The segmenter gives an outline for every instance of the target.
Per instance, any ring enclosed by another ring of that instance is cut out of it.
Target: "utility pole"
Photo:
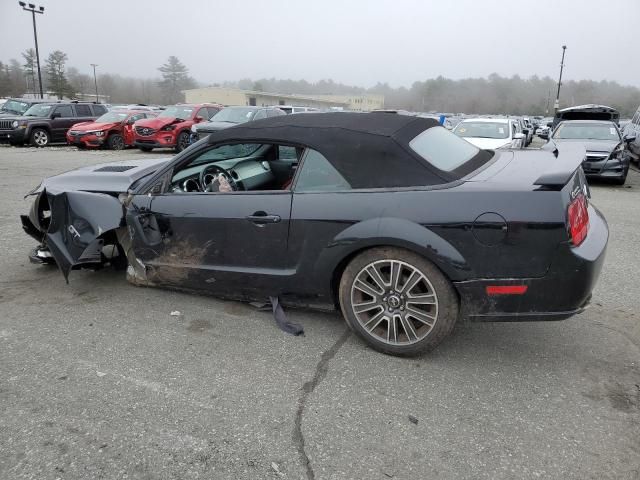
[[[561,84],[562,80],[562,76],[564,64],[565,53],[567,46],[563,44],[562,49],[562,56],[560,68],[560,72],[557,89],[557,96],[555,102],[554,108],[555,112],[557,112],[559,108],[559,100]]]
[[[36,10],[36,5],[31,3],[28,4],[28,9],[26,3],[22,1],[18,1],[19,5],[24,9],[22,10],[28,11],[32,13],[33,27],[34,32],[35,46],[37,65],[39,85],[40,98],[44,98],[42,84],[40,63],[37,33],[36,24],[36,20],[35,13],[44,14],[44,7],[38,5],[38,10]]]
[[[98,64],[92,64],[94,63],[90,64],[93,68],[94,78],[95,92],[96,98],[96,102],[99,103],[99,99],[97,82],[96,71],[96,66],[97,68]]]

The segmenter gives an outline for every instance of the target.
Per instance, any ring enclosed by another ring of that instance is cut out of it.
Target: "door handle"
[[[262,225],[270,223],[278,223],[281,221],[281,217],[278,215],[270,215],[262,211],[254,212],[254,214],[244,217],[248,220],[252,222],[257,225]]]

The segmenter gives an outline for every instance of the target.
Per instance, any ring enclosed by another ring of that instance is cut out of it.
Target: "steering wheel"
[[[217,175],[222,175],[226,179],[230,186],[233,191],[237,191],[240,189],[235,181],[229,173],[223,168],[219,166],[215,165],[209,165],[202,170],[200,174],[200,184],[202,187],[203,191],[212,191],[209,188],[212,182]]]

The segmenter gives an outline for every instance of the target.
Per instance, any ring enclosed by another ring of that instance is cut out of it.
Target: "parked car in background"
[[[583,105],[565,108],[557,111],[553,119],[552,125],[552,129],[555,129],[560,122],[567,120],[591,120],[612,121],[617,125],[619,122],[619,112],[614,108],[603,105],[587,104],[588,105]]]
[[[390,354],[415,355],[435,347],[450,333],[459,317],[488,321],[559,320],[584,310],[602,268],[609,232],[603,216],[589,201],[589,192],[581,168],[583,149],[560,146],[558,157],[547,151],[481,150],[451,133],[432,120],[401,115],[330,113],[273,117],[226,129],[201,141],[173,159],[131,161],[89,166],[44,180],[31,194],[35,199],[30,214],[21,217],[25,232],[41,243],[31,258],[55,261],[66,278],[73,268],[96,268],[108,260],[104,251],[123,254],[129,280],[136,285],[176,288],[244,300],[280,297],[283,303],[340,308],[349,327],[371,347]],[[223,174],[234,193],[225,193],[207,188]]]
[[[52,143],[66,143],[66,134],[70,127],[79,122],[92,121],[107,112],[106,106],[100,104],[79,102],[60,102],[50,103],[46,102],[33,104],[22,116],[0,118],[0,140],[15,145],[29,143],[33,146],[44,147]]]
[[[51,100],[34,99],[16,98],[7,98],[9,99],[4,99],[4,103],[0,107],[0,118],[10,116],[23,115],[32,105],[40,103],[51,103]]]
[[[161,111],[162,109],[161,107],[153,105],[139,104],[120,104],[116,105],[111,105],[109,110],[123,110],[154,111]]]
[[[585,147],[586,153],[582,166],[584,172],[587,178],[595,178],[611,180],[620,185],[625,183],[629,167],[629,157],[626,151],[627,142],[635,141],[635,137],[630,137],[623,139],[616,124],[611,121],[585,120],[568,120],[560,123],[553,132],[551,141],[556,145],[571,144],[579,144]]]
[[[284,111],[278,107],[237,106],[230,106],[222,109],[211,118],[209,122],[203,122],[195,124],[191,127],[192,137],[192,141],[196,141],[209,135],[214,132],[251,121],[278,116],[287,115]]]
[[[624,134],[627,138],[633,138],[633,140],[629,140],[628,143],[629,153],[632,159],[640,164],[640,108],[639,106],[636,112],[627,126],[625,127]]]
[[[156,117],[158,112],[147,110],[111,110],[93,121],[78,123],[72,126],[68,131],[66,137],[69,144],[74,145],[81,149],[88,148],[96,148],[103,147],[114,150],[121,150],[128,146],[134,146],[134,123],[139,120]]]
[[[190,145],[191,128],[194,124],[209,120],[214,115],[220,111],[223,107],[217,104],[179,104],[165,108],[156,118],[139,120],[134,125],[134,145],[143,151],[150,151],[156,148],[172,148],[178,153]]]
[[[453,133],[481,149],[516,148],[524,148],[526,139],[525,135],[517,130],[514,119],[505,118],[470,118],[461,121],[453,130]]]
[[[545,123],[540,123],[538,127],[536,128],[535,133],[538,136],[543,139],[548,139],[550,133],[551,127],[549,126]]]
[[[280,109],[283,111],[287,114],[300,113],[315,112],[319,112],[319,108],[300,106],[280,105],[276,107]]]

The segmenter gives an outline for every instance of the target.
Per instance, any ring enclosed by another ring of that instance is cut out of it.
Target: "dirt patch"
[[[190,324],[187,328],[188,331],[196,333],[201,333],[212,328],[210,321],[202,319],[195,319],[190,322]]]

